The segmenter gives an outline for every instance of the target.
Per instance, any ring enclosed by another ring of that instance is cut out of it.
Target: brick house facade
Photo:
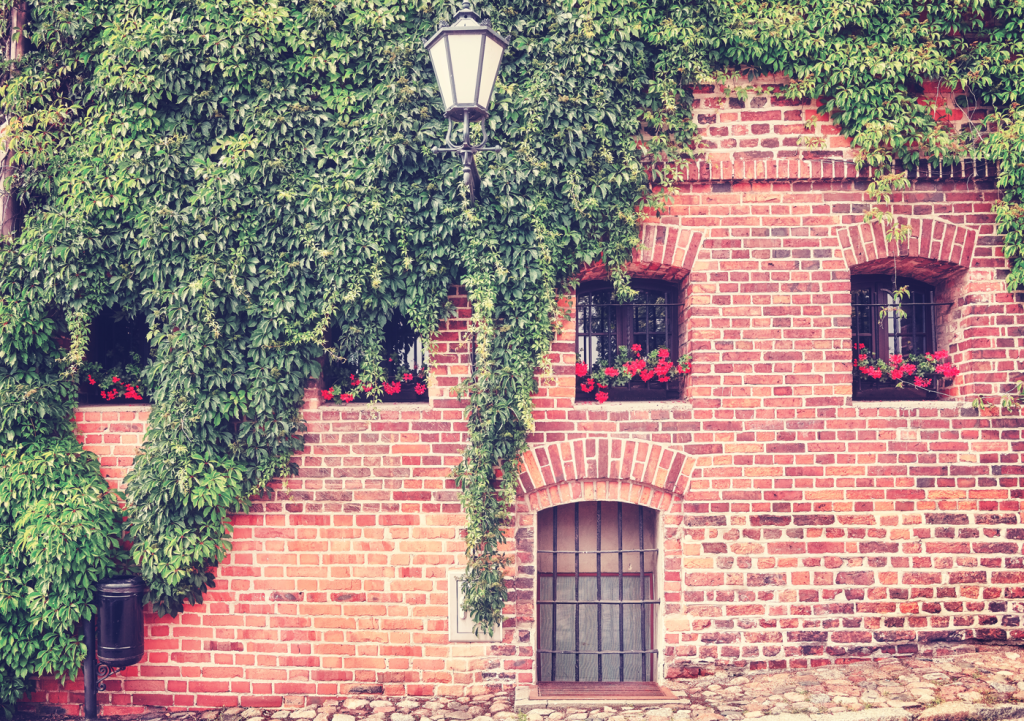
[[[851,276],[891,272],[894,252],[861,218],[869,202],[846,141],[825,118],[809,129],[815,106],[756,95],[743,102],[712,89],[697,89],[695,114],[708,144],[705,156],[688,168],[665,212],[645,223],[631,269],[635,277],[662,279],[679,288],[678,342],[695,360],[679,400],[595,403],[575,401],[576,323],[568,319],[550,351],[551,372],[539,377],[536,420],[508,545],[510,600],[498,641],[449,642],[449,570],[461,566],[463,516],[450,474],[466,440],[461,404],[450,391],[470,369],[466,296],[451,289],[458,316],[444,323],[435,341],[429,403],[380,406],[378,412],[323,402],[311,386],[302,412],[309,429],[297,476],[276,483],[273,493],[235,521],[234,544],[205,603],[173,619],[148,616],[144,662],[107,681],[106,714],[140,706],[294,705],[350,693],[460,696],[538,683],[540,513],[584,501],[622,502],[654,509],[657,559],[652,624],[655,681],[722,664],[753,669],[806,667],[897,654],[939,654],[965,645],[1024,642],[1024,543],[1021,417],[971,408],[975,395],[1005,393],[1024,372],[1024,306],[1008,293],[991,204],[999,198],[992,169],[980,165],[920,174],[894,204],[914,236],[897,258],[901,275],[930,283],[941,306],[934,328],[936,348],[948,349],[961,372],[942,401],[851,401]],[[146,406],[80,407],[75,420],[86,448],[97,453],[111,485],[125,477],[146,427]],[[30,701],[78,706],[82,684],[42,679]],[[583,270],[584,280],[604,277],[600,266]]]

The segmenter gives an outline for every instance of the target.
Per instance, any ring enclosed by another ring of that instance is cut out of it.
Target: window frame
[[[890,347],[890,338],[900,339],[909,334],[913,339],[913,350],[902,349],[902,342],[893,344],[898,354],[935,352],[935,308],[941,304],[935,302],[936,289],[933,285],[907,277],[876,274],[851,276],[851,341],[855,356],[860,343],[864,343],[879,358],[888,359],[894,349]],[[935,398],[934,388],[928,390],[910,387],[897,388],[887,384],[881,385],[864,377],[853,364],[852,373],[852,399],[856,401],[893,400],[922,400]],[[924,301],[914,295],[902,305],[925,303],[928,307],[923,320],[924,330],[917,330],[916,326],[921,321],[910,314],[907,319],[898,319],[901,327],[899,334],[891,331],[888,323],[879,323],[877,311],[890,303],[887,297],[895,288],[907,286],[913,294],[926,294]],[[871,332],[861,332],[859,322],[861,314],[866,312]],[[858,302],[858,296],[866,291],[869,303]],[[909,333],[902,329],[907,326],[911,327]],[[920,339],[920,348],[916,339]]]
[[[923,348],[908,352],[919,353],[935,351],[934,287],[921,281],[897,277],[894,284],[892,276],[880,275],[863,275],[851,277],[851,304],[852,308],[851,337],[855,346],[865,337],[870,337],[872,341],[870,346],[879,357],[888,357],[891,352],[888,341],[892,337],[902,337],[905,333],[893,334],[884,324],[876,322],[877,310],[868,312],[871,319],[871,333],[860,333],[853,320],[858,313],[857,308],[865,305],[857,302],[857,291],[867,291],[870,295],[870,302],[876,309],[890,303],[885,296],[892,293],[895,288],[906,286],[914,293],[927,293],[927,304],[932,306],[925,321],[924,332],[913,330],[908,335],[923,336]],[[916,322],[911,315],[909,320],[901,320],[900,324],[913,326]],[[912,298],[908,303],[917,303],[921,302]]]
[[[393,334],[392,341],[402,343],[400,339],[404,336],[406,340],[410,341],[404,352],[410,370],[418,377],[413,382],[403,382],[401,391],[394,395],[381,395],[378,400],[383,403],[429,403],[429,367],[426,351],[426,343],[422,337],[415,333],[408,318],[396,309],[381,328],[383,333],[382,364],[389,377],[394,377],[401,366],[401,361],[396,361],[388,354],[394,354],[395,348],[389,346],[388,334]],[[331,360],[328,354],[321,358],[321,375],[319,381],[322,387],[332,387],[332,381],[348,373],[358,373],[359,363],[358,355],[354,353],[346,357],[346,363],[338,363]],[[331,346],[338,347],[338,321],[328,329],[327,341]],[[416,394],[411,383],[422,383],[428,389],[422,395]],[[350,403],[355,406],[371,402],[366,398],[360,397]]]
[[[665,294],[666,322],[666,345],[670,352],[670,360],[677,363],[680,353],[680,328],[679,309],[681,305],[679,284],[653,279],[633,279],[629,286],[635,290]],[[589,368],[594,361],[588,358],[581,347],[585,338],[606,334],[584,333],[580,312],[585,305],[581,298],[602,293],[611,293],[614,288],[611,282],[604,280],[582,282],[576,290],[575,329],[576,333],[575,353]],[[659,387],[653,379],[642,387],[620,387],[610,386],[608,390],[612,400],[660,400],[680,398],[682,381],[669,383],[667,388]],[[615,301],[613,296],[615,324],[615,346],[631,346],[637,337],[634,328],[634,308],[645,304]],[[582,393],[577,384],[576,401],[590,400],[592,395]],[[633,381],[630,386],[636,386],[640,381]]]

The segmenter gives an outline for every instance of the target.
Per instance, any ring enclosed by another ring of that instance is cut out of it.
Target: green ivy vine
[[[399,312],[426,338],[446,315],[449,286],[464,285],[472,305],[477,364],[464,386],[468,442],[455,476],[467,518],[467,607],[480,628],[499,623],[507,597],[502,549],[514,500],[518,464],[533,426],[531,398],[560,314],[557,304],[581,264],[604,259],[621,295],[630,293],[623,265],[638,241],[637,224],[681,160],[700,151],[688,89],[726,72],[786,74],[794,80],[776,91],[790,98],[819,97],[867,164],[888,172],[896,161],[952,162],[968,155],[1000,161],[1004,199],[996,211],[1013,266],[1006,281],[1012,290],[1024,279],[1024,115],[1017,104],[1024,82],[1021,0],[846,1],[489,0],[476,7],[510,41],[488,123],[503,153],[481,157],[482,201],[471,208],[462,196],[459,164],[432,155],[446,129],[423,41],[455,8],[440,0],[40,0],[31,5],[26,56],[14,62],[0,95],[6,115],[22,227],[0,244],[0,451],[10,460],[0,482],[0,700],[9,710],[32,673],[74,672],[82,654],[73,625],[90,611],[90,588],[117,563],[145,577],[155,610],[172,615],[201,600],[229,546],[231,517],[288,470],[290,457],[302,447],[301,400],[306,379],[320,373],[320,357],[360,346],[361,379],[380,379],[384,324]],[[154,405],[145,438],[125,487],[125,522],[70,425],[92,317],[114,306],[148,323],[152,356],[142,379]],[[56,513],[86,513],[82,498],[95,498],[75,545],[73,579],[35,557]],[[923,88],[938,81],[957,89],[965,105],[992,108],[987,126],[959,130],[948,123]],[[55,634],[66,640],[59,658],[47,651]]]

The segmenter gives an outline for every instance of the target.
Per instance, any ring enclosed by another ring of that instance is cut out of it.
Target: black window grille
[[[659,605],[655,577],[657,563],[655,510],[623,502],[582,502],[541,511],[538,515],[538,673],[540,682],[654,682],[657,651],[654,637],[655,615]]]
[[[634,344],[639,344],[644,355],[660,347],[670,348],[672,361],[678,357],[677,345],[676,318],[678,306],[675,290],[665,284],[636,282],[633,287],[639,292],[635,299],[624,303],[615,300],[609,283],[592,283],[582,285],[577,294],[577,354],[588,367],[599,361],[614,361],[619,345],[630,347]]]
[[[873,276],[854,276],[852,283],[853,307],[853,342],[856,349],[862,344],[867,352],[880,356],[919,354],[936,350],[934,346],[934,291],[932,287],[921,282],[889,276]],[[899,307],[907,316],[902,318],[897,310],[893,294],[895,288],[908,287],[910,295],[901,299]]]

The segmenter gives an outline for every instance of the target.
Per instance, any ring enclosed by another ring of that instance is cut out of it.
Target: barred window
[[[853,342],[857,348],[861,343],[868,352],[881,356],[919,354],[934,350],[934,290],[930,285],[917,281],[889,276],[867,275],[852,277],[853,308]],[[900,317],[894,298],[894,289],[907,286],[911,294],[900,301],[899,308],[906,313],[906,317]]]
[[[631,285],[639,294],[629,302],[620,302],[615,299],[611,283],[595,282],[582,284],[577,293],[577,354],[579,362],[591,368],[598,364],[613,364],[620,346],[628,348],[639,345],[639,352],[644,355],[661,348],[668,348],[672,362],[678,359],[678,340],[677,321],[679,304],[676,289],[667,283],[638,280]],[[674,381],[667,384],[650,381],[645,383],[635,382],[628,388],[612,388],[613,399],[632,400],[675,398],[679,396],[679,381]],[[577,401],[593,398],[593,392],[587,393],[577,388]]]
[[[872,378],[859,371],[856,360],[861,356],[886,360],[895,355],[908,359],[938,350],[935,345],[935,309],[949,304],[935,303],[933,287],[922,282],[900,277],[877,275],[863,275],[852,277],[852,338],[855,361],[853,372],[853,400],[921,400],[935,397],[938,378],[926,389],[913,387],[907,383],[896,384],[890,380]],[[903,286],[909,290],[909,294],[896,301],[894,292]]]

